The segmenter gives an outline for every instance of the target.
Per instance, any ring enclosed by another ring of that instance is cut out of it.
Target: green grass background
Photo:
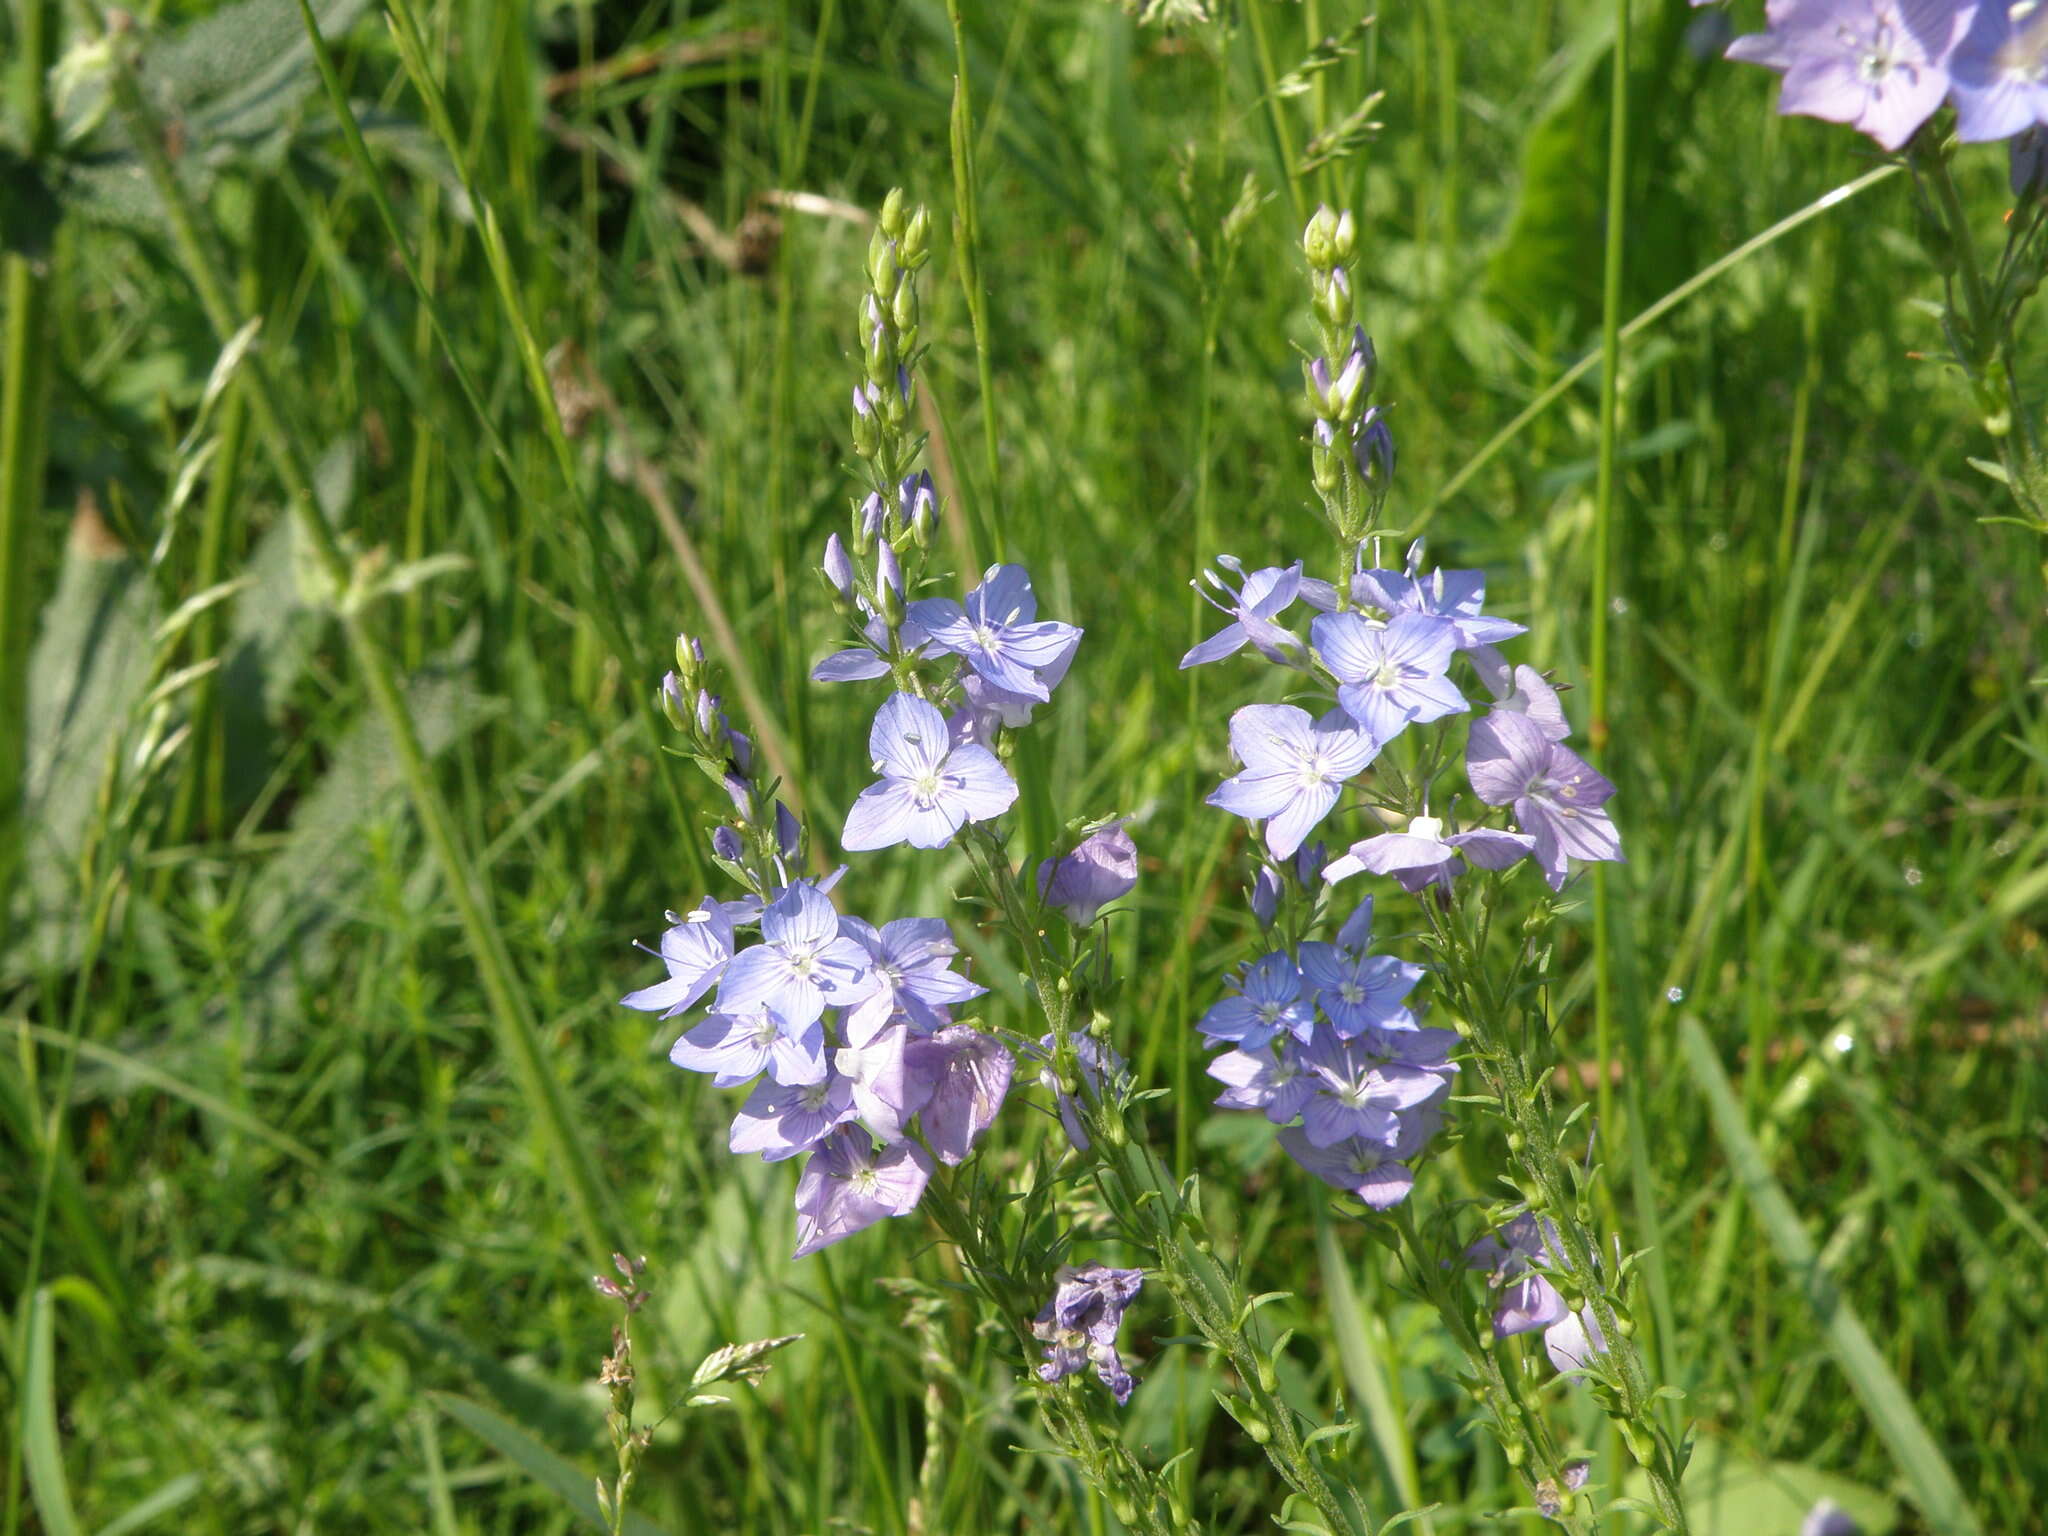
[[[1286,1290],[1304,1399],[1385,1405],[1348,1451],[1378,1513],[1436,1501],[1435,1531],[1471,1530],[1518,1495],[1461,1397],[1447,1344],[1380,1250],[1239,1123],[1207,1114],[1189,1025],[1248,943],[1237,824],[1199,805],[1226,763],[1225,718],[1274,682],[1248,663],[1178,674],[1177,656],[1208,624],[1185,585],[1208,556],[1327,559],[1310,511],[1297,349],[1312,336],[1297,235],[1318,199],[1358,211],[1361,295],[1402,455],[1389,518],[1427,524],[1434,559],[1490,570],[1490,606],[1531,626],[1517,656],[1584,682],[1591,649],[1598,371],[1588,372],[1465,475],[1493,436],[1598,342],[1614,6],[1390,0],[1347,57],[1282,98],[1271,87],[1357,7],[1244,0],[1227,27],[1148,28],[1101,0],[964,7],[994,396],[982,399],[951,226],[954,41],[936,2],[543,5],[417,0],[458,142],[443,147],[375,14],[338,43],[342,84],[482,415],[466,396],[301,52],[254,133],[153,77],[244,312],[258,314],[277,407],[353,551],[461,561],[372,608],[582,1137],[655,1293],[640,1334],[645,1405],[723,1341],[803,1331],[758,1390],[663,1424],[635,1508],[666,1532],[1113,1530],[1009,1391],[1023,1367],[977,1320],[915,1220],[790,1265],[792,1174],[723,1153],[730,1097],[666,1064],[670,1031],[614,1003],[651,972],[629,944],[705,892],[715,789],[662,754],[645,705],[677,630],[707,627],[675,533],[696,553],[823,843],[864,779],[865,695],[806,682],[836,633],[812,566],[851,504],[846,405],[865,230],[813,197],[871,209],[892,184],[933,205],[940,252],[922,282],[950,560],[1027,562],[1049,611],[1089,630],[1070,683],[1025,743],[1021,847],[1042,847],[1066,817],[1132,811],[1146,878],[1120,923],[1117,1040],[1165,1100],[1156,1122],[1265,1291]],[[587,1479],[605,1464],[594,1378],[610,1325],[569,1192],[490,1030],[472,956],[236,386],[202,403],[219,350],[170,235],[106,126],[46,256],[49,471],[37,524],[31,852],[0,962],[0,1293],[10,1299],[7,1531],[555,1531],[579,1524],[532,1472],[540,1445]],[[1701,1426],[1704,1466],[1776,1465],[1746,1526],[1722,1477],[1719,1530],[1790,1530],[1824,1473],[1874,1491],[1906,1531],[1928,1528],[1807,1295],[1829,1289],[1861,1318],[1989,1530],[2043,1530],[2045,848],[2040,552],[1964,460],[1989,452],[1965,391],[1935,363],[1940,264],[1898,175],[1768,243],[1626,344],[1620,386],[1606,770],[1632,862],[1611,878],[1616,1106],[1601,1134],[1609,1214],[1656,1265],[1650,1358]],[[1635,10],[1622,319],[1875,162],[1848,131],[1770,115],[1770,78],[1696,53],[1680,0]],[[1154,1455],[1197,1444],[1183,1487],[1215,1530],[1267,1529],[1275,1479],[1209,1397],[1204,1365],[1155,1296],[1135,1329],[1147,1369],[1128,1432]],[[1678,1040],[1683,1015],[1705,1028],[1823,1274],[1790,1275],[1739,1185]],[[856,861],[848,901],[872,917],[949,912],[961,865],[903,850]],[[1585,904],[1559,932],[1561,1052],[1597,1078]],[[572,384],[567,483],[525,370],[521,326]],[[1960,171],[1987,241],[2006,203],[2002,156],[1973,149]],[[1312,170],[1316,143],[1378,88],[1377,134]],[[963,932],[1006,1022],[1026,1019],[999,947]],[[1473,1159],[1445,1157],[1422,1180],[1421,1205],[1474,1197]],[[1559,1386],[1550,1410],[1591,1453],[1612,1452],[1585,1405]],[[504,232],[518,325],[483,256],[483,204]],[[247,582],[157,646],[151,632],[196,592]],[[1248,178],[1258,203],[1233,248],[1220,233]],[[214,656],[220,669],[156,700],[155,681]],[[999,1135],[1042,1134],[1020,1103]],[[209,6],[164,7],[166,34]]]

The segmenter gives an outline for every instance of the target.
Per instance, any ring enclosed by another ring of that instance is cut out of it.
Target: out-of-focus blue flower
[[[1992,141],[2010,138],[2048,119],[2048,16],[2034,0],[1980,0],[1951,60],[1953,100],[1957,109],[1957,136],[1964,141]]]
[[[913,1141],[902,1141],[878,1150],[864,1129],[849,1125],[833,1130],[820,1148],[809,1155],[796,1192],[798,1245],[792,1257],[802,1258],[888,1217],[908,1214],[919,1202],[933,1170],[929,1155]]]
[[[1091,925],[1101,907],[1129,893],[1137,885],[1138,869],[1137,850],[1121,819],[1092,833],[1063,858],[1044,860],[1036,871],[1040,897],[1046,906],[1059,908],[1076,927]]]
[[[1736,38],[1725,56],[1762,65],[1783,75],[1778,111],[1853,125],[1889,150],[1898,150],[1939,106],[1950,87],[1950,59],[1961,30],[1979,7],[1942,0],[1774,0],[1768,11],[1768,31]]]
[[[925,849],[943,847],[968,822],[988,820],[1004,812],[1018,797],[1018,787],[991,752],[973,743],[954,744],[944,716],[928,701],[900,692],[882,705],[871,730],[869,750],[883,779],[862,792],[849,813],[841,843],[847,850],[872,850],[903,842]]]
[[[963,604],[947,599],[926,599],[910,605],[909,616],[928,634],[935,649],[960,655],[974,672],[995,688],[1042,702],[1050,699],[1050,687],[1038,673],[1071,653],[1082,632],[1076,627],[1052,621],[1036,622],[1036,599],[1026,570],[1018,565],[997,565],[986,571],[982,584],[968,594]]]
[[[1039,1377],[1053,1383],[1091,1363],[1120,1406],[1127,1402],[1135,1384],[1118,1357],[1117,1338],[1124,1312],[1141,1287],[1143,1276],[1141,1270],[1120,1270],[1097,1263],[1079,1267],[1063,1266],[1056,1274],[1055,1293],[1032,1323],[1033,1334],[1046,1343],[1046,1363],[1038,1367]]]
[[[1412,723],[1426,723],[1466,709],[1468,704],[1446,673],[1458,643],[1456,627],[1446,619],[1423,613],[1401,612],[1384,625],[1372,624],[1355,612],[1320,615],[1310,627],[1317,655],[1340,684],[1337,697],[1342,708],[1382,747]]]
[[[1604,1337],[1589,1310],[1573,1313],[1537,1265],[1555,1266],[1556,1228],[1526,1212],[1469,1246],[1464,1257],[1468,1267],[1487,1271],[1490,1284],[1501,1293],[1493,1317],[1494,1336],[1501,1339],[1540,1328],[1545,1331],[1546,1350],[1559,1373],[1586,1368],[1595,1354],[1606,1351]]]
[[[1361,1139],[1346,1140],[1329,1146],[1317,1146],[1300,1127],[1285,1127],[1278,1133],[1281,1146],[1294,1161],[1321,1181],[1351,1194],[1373,1209],[1388,1209],[1404,1200],[1415,1183],[1412,1170],[1399,1159],[1401,1154],[1382,1143]]]
[[[1248,705],[1234,712],[1230,726],[1231,746],[1245,770],[1224,782],[1207,798],[1207,803],[1252,820],[1264,820],[1266,845],[1277,859],[1292,856],[1337,801],[1343,785],[1369,765],[1379,750],[1375,737],[1334,713],[1318,721],[1292,705]]]
[[[1567,877],[1567,857],[1587,861],[1624,861],[1619,836],[1604,806],[1615,786],[1562,744],[1549,739],[1529,715],[1495,710],[1473,725],[1468,742],[1467,769],[1474,792],[1489,805],[1511,805],[1518,827],[1534,838],[1533,855],[1553,890],[1561,889]]]

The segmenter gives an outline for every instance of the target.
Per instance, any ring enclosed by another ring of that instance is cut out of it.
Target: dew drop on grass
[[[1668,1002],[1675,1004],[1682,1002],[1685,996],[1684,990],[1677,986],[1671,986],[1665,994]]]

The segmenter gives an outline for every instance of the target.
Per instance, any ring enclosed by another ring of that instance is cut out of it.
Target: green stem
[[[600,1264],[611,1251],[634,1248],[583,1140],[527,1004],[499,928],[480,892],[452,812],[438,789],[389,658],[361,610],[345,600],[341,620],[349,648],[394,747],[410,800],[454,903],[486,996],[490,1022],[529,1108],[536,1115],[569,1192],[590,1260]],[[121,39],[113,38],[111,81],[115,103],[167,215],[175,247],[219,341],[235,336],[242,322],[199,212],[167,160],[160,123],[146,102]],[[338,595],[351,592],[355,573],[314,491],[311,465],[279,412],[280,392],[259,348],[245,358],[241,383],[252,419],[322,572]],[[98,21],[88,0],[79,1],[89,21]]]
[[[1615,0],[1616,32],[1611,62],[1610,129],[1603,287],[1598,460],[1593,533],[1589,743],[1596,763],[1602,758],[1608,737],[1610,603],[1617,476],[1621,306],[1628,163],[1627,111],[1632,0]],[[1602,863],[1593,870],[1592,907],[1598,1116],[1603,1133],[1614,1127],[1612,1081],[1612,939],[1607,867]]]
[[[1005,528],[1002,512],[1002,479],[986,296],[979,265],[978,175],[976,170],[966,35],[959,0],[947,0],[947,11],[955,46],[956,74],[951,119],[951,138],[955,199],[955,245],[974,338],[986,477],[982,522],[988,530],[995,560],[1005,559]]]
[[[0,915],[9,911],[24,835],[22,796],[26,763],[27,662],[33,634],[29,610],[39,522],[43,515],[48,397],[48,278],[26,254],[12,253],[4,259],[4,305],[8,331],[4,361],[0,361]],[[29,136],[31,156],[41,157],[51,133],[45,78],[55,46],[55,0],[26,0],[18,8],[18,61],[12,86]]]

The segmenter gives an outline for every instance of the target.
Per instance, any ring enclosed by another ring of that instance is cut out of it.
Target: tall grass
[[[1769,117],[1767,84],[1690,52],[1684,4],[1638,4],[1618,78],[1612,0],[1555,0],[1486,26],[1451,5],[1390,6],[1296,93],[1287,78],[1355,9],[1246,0],[1235,25],[1157,30],[1098,0],[800,7],[774,0],[568,8],[415,0],[382,13],[324,0],[331,60],[296,46],[286,113],[254,141],[142,74],[97,143],[159,144],[188,239],[143,170],[80,173],[46,258],[9,258],[5,508],[39,617],[4,628],[6,675],[29,677],[27,854],[0,964],[0,1294],[10,1298],[7,1530],[575,1529],[547,1476],[595,1473],[608,1316],[586,1283],[601,1244],[635,1244],[654,1297],[636,1334],[643,1404],[668,1401],[717,1344],[802,1331],[758,1389],[658,1429],[634,1507],[661,1531],[1112,1529],[1009,1393],[1023,1364],[957,1302],[922,1231],[880,1231],[790,1265],[787,1172],[726,1157],[721,1105],[615,997],[648,975],[630,942],[703,891],[714,790],[661,753],[647,700],[675,631],[725,625],[752,717],[817,826],[832,827],[864,778],[861,706],[805,681],[831,630],[810,566],[851,493],[842,416],[867,208],[893,183],[946,212],[923,320],[933,453],[962,565],[1008,551],[1089,638],[1021,777],[1061,786],[1026,821],[1114,801],[1134,811],[1146,878],[1114,941],[1129,976],[1118,1027],[1211,1217],[1300,1336],[1290,1392],[1366,1421],[1349,1445],[1382,1510],[1432,1502],[1441,1533],[1513,1504],[1508,1468],[1468,1426],[1448,1347],[1382,1259],[1261,1145],[1203,1110],[1189,1024],[1251,935],[1226,864],[1237,829],[1200,805],[1251,673],[1176,674],[1201,552],[1282,549],[1302,497],[1300,216],[1322,198],[1362,214],[1368,313],[1402,454],[1390,516],[1422,522],[1442,562],[1490,568],[1490,604],[1531,625],[1530,659],[1605,682],[1603,758],[1631,856],[1583,906],[1564,929],[1566,1090],[1598,1105],[1618,1224],[1647,1256],[1649,1348],[1701,1427],[1697,1496],[1735,1529],[1786,1529],[1825,1490],[1907,1530],[1942,1529],[1939,1465],[1988,1531],[2041,1530],[2042,1427],[2048,750],[2038,557],[1963,461],[1982,452],[1914,299],[1937,279],[1901,178],[1875,177],[1820,125]],[[1142,1315],[1129,1437],[1145,1456],[1195,1444],[1183,1492],[1217,1530],[1263,1528],[1275,1491],[1163,1307]],[[964,870],[905,857],[864,866],[876,910],[946,911]],[[999,1016],[1022,1018],[1020,985],[1000,952],[967,933]],[[1965,161],[1961,192],[1983,226],[2002,208],[2002,167]],[[1603,1452],[1597,1414],[1561,1387],[1546,1402],[1568,1438]],[[209,400],[224,341],[251,318],[261,340]],[[1334,159],[1304,165],[1375,89],[1387,94]],[[1480,1197],[1453,1157],[1425,1176],[1433,1201]]]

